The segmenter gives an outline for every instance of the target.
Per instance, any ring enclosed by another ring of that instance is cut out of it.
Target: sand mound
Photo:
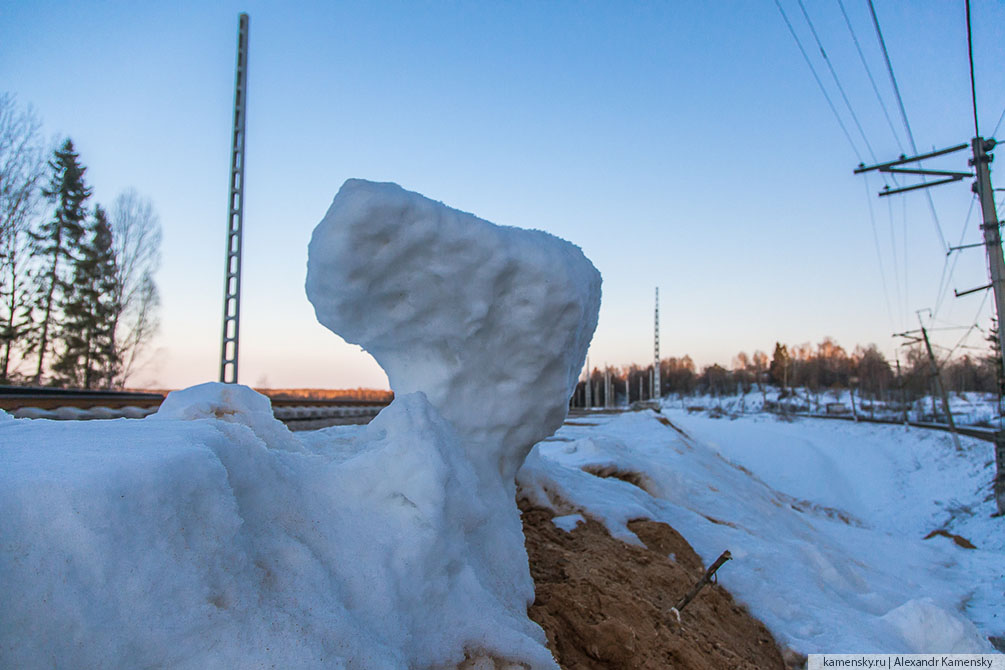
[[[612,669],[676,669],[705,670],[727,668],[758,670],[783,669],[787,666],[772,635],[719,585],[709,585],[686,608],[678,625],[667,611],[701,576],[705,568],[687,541],[667,524],[648,521],[632,521],[630,527],[646,545],[645,550],[612,538],[601,524],[588,520],[569,533],[554,526],[550,511],[521,504],[524,532],[537,597],[528,614],[547,631],[548,644],[562,668],[591,670]]]

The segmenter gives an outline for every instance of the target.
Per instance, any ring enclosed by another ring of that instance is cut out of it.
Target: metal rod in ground
[[[680,599],[674,608],[678,613],[682,612],[687,605],[694,599],[705,585],[709,583],[719,568],[727,561],[731,559],[731,553],[727,550],[722,553],[716,560],[706,571],[702,577],[683,598]]]

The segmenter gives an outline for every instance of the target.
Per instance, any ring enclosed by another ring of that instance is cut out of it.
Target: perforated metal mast
[[[224,308],[220,376],[220,382],[237,384],[238,378],[242,232],[243,222],[245,153],[245,124],[247,100],[247,76],[249,16],[242,12],[239,17],[232,144],[230,159],[230,173],[226,251]]]
[[[653,397],[658,400],[661,396],[660,359],[660,338],[659,315],[659,290],[656,286],[655,293],[654,356]]]

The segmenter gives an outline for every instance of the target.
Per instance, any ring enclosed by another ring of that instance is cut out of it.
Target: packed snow
[[[543,232],[501,227],[406,190],[397,185],[352,179],[344,184],[313,235],[309,249],[307,293],[322,324],[369,351],[385,371],[396,394],[420,391],[463,436],[465,448],[487,481],[512,479],[530,448],[561,425],[596,325],[600,302],[600,274],[576,246]]]
[[[568,425],[535,447],[519,474],[520,494],[560,515],[582,514],[602,521],[613,535],[631,543],[639,543],[626,522],[641,517],[665,522],[677,529],[709,564],[726,548],[735,558],[717,574],[721,582],[772,630],[781,643],[802,653],[843,652],[910,653],[995,652],[986,638],[1005,633],[1005,541],[990,493],[992,448],[988,443],[963,437],[963,452],[957,452],[949,435],[936,431],[807,419],[785,422],[768,415],[721,419],[664,407],[665,419],[652,412],[589,416],[584,425]],[[972,541],[977,549],[965,549],[943,534],[924,539],[934,529]]]
[[[808,415],[826,415],[865,418],[896,422],[903,422],[906,413],[909,422],[946,423],[941,396],[926,395],[904,405],[894,400],[875,400],[846,389],[830,389],[823,391],[812,391],[804,387],[784,389],[768,385],[759,390],[755,385],[746,391],[739,389],[733,394],[670,394],[662,402],[671,407],[686,408],[693,411],[704,409],[727,414],[754,414],[767,410]],[[997,429],[1002,428],[997,395],[992,393],[970,392],[953,392],[947,394],[952,415],[957,426]]]
[[[515,497],[514,473],[531,447],[560,426],[598,316],[601,276],[577,247],[542,232],[499,227],[391,185],[350,180],[341,190],[311,241],[307,289],[322,322],[372,351],[388,373],[396,398],[370,423],[294,435],[274,417],[268,399],[245,387],[211,383],[172,393],[153,417],[89,422],[9,419],[0,422],[0,569],[4,605],[0,609],[0,667],[345,668],[556,668],[542,631],[526,614],[534,595]],[[484,378],[502,379],[493,389],[480,385]]]
[[[0,472],[0,514],[4,527],[0,571],[4,579],[4,607],[0,609],[0,667],[348,667],[374,668],[455,666],[467,652],[486,652],[546,667],[549,658],[518,600],[528,594],[508,592],[503,576],[479,558],[485,536],[502,525],[504,511],[486,504],[452,428],[417,394],[403,396],[351,437],[337,431],[306,443],[257,411],[269,401],[246,388],[209,384],[168,399],[164,414],[140,421],[59,422],[20,420],[1,424],[4,464]]]

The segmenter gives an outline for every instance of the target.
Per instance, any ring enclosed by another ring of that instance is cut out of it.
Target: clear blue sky
[[[691,354],[699,364],[729,363],[734,353],[835,337],[844,347],[873,342],[892,355],[892,332],[916,326],[915,309],[934,307],[945,256],[923,193],[881,200],[853,170],[857,161],[772,0],[707,2],[430,2],[205,3],[57,2],[12,0],[0,10],[0,87],[37,108],[48,133],[74,139],[99,202],[108,203],[130,186],[152,199],[164,224],[162,325],[156,359],[134,382],[175,388],[218,376],[230,129],[237,14],[251,14],[241,382],[277,386],[385,386],[377,364],[318,325],[303,290],[307,242],[342,181],[351,177],[391,181],[497,223],[545,230],[579,244],[604,275],[604,299],[590,362],[617,364],[651,360],[653,286],[660,285],[663,356]],[[973,136],[963,1],[874,0],[919,150],[966,142]],[[901,153],[867,78],[836,0],[804,2],[877,157],[884,161]],[[973,0],[978,112],[987,136],[1005,106],[1005,5],[987,0]],[[961,252],[937,325],[971,324],[982,296],[954,299],[951,292],[987,282],[982,250]],[[944,234],[953,243],[979,240],[978,211],[963,228],[971,196],[966,182],[931,190]],[[843,0],[904,147],[906,140],[865,0]],[[795,0],[781,1],[866,161],[872,159],[840,98]],[[965,154],[931,165],[965,170]],[[879,255],[869,217],[870,200],[875,210]],[[961,332],[939,331],[949,347]],[[990,300],[979,318],[987,326]]]

